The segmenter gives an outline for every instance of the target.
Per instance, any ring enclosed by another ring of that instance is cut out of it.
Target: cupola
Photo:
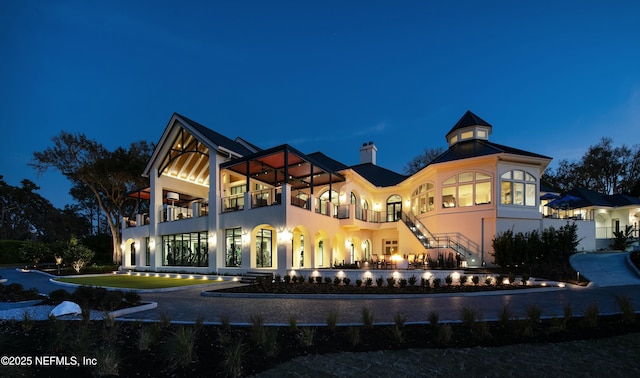
[[[446,137],[449,147],[454,145],[459,142],[476,139],[483,140],[487,140],[492,130],[492,126],[488,123],[470,111],[467,111],[462,117],[447,134]]]

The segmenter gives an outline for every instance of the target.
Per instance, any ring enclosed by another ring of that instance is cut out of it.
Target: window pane
[[[272,267],[272,231],[265,229],[261,229],[258,233],[256,237],[256,267]]]
[[[433,187],[435,186],[431,183],[427,183],[427,190],[435,188]]]
[[[526,199],[525,205],[528,206],[536,206],[536,195],[535,197],[536,189],[536,185],[534,184],[526,184]]]
[[[471,184],[467,184],[463,185],[458,186],[458,206],[472,206],[473,204],[473,185]]]
[[[442,189],[442,204],[443,208],[455,207],[456,205],[455,192],[456,187],[446,187]]]
[[[473,131],[466,131],[468,132],[463,132],[461,135],[461,140],[464,140],[473,138]]]
[[[501,176],[501,178],[506,179],[511,179],[512,177],[511,173],[513,172],[510,171],[505,173]]]
[[[433,211],[435,207],[434,202],[434,193],[433,191],[429,191],[427,194],[428,204],[428,211]]]
[[[460,183],[470,182],[473,181],[473,172],[467,172],[459,174],[458,181]]]
[[[522,183],[513,183],[514,193],[514,202],[512,202],[516,205],[524,205],[524,184]]]
[[[489,204],[491,203],[491,182],[476,183],[476,197],[475,201],[476,205]]]
[[[242,246],[241,235],[241,229],[239,228],[225,230],[225,242],[226,246],[225,261],[225,266],[230,267],[240,267],[242,263],[241,246]]]
[[[501,204],[512,204],[512,182],[502,181],[501,184]]]
[[[527,173],[526,174],[526,181],[530,181],[534,182],[536,181],[535,176],[534,178],[531,174]]]
[[[456,177],[454,176],[452,177],[451,177],[443,182],[443,185],[448,185],[455,184],[456,182]]]
[[[477,172],[476,175],[476,180],[486,180],[491,178],[491,176],[487,174],[479,172]]]
[[[519,170],[514,170],[513,173],[513,179],[516,180],[524,180],[524,172]]]
[[[486,130],[479,129],[481,130],[477,130],[477,137],[480,138],[486,139],[487,138],[487,134]]]

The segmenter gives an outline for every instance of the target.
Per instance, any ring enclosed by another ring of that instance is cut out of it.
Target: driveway
[[[608,287],[613,286],[636,285],[640,285],[640,278],[632,268],[628,265],[626,260],[629,252],[594,252],[592,253],[579,253],[571,256],[570,261],[572,267],[584,277],[590,281],[590,286]]]

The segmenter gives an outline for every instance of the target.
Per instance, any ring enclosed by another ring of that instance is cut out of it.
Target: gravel
[[[13,304],[5,305],[0,310],[0,320],[10,320],[21,321],[26,319],[33,320],[48,320],[50,312],[56,306],[46,305],[26,305],[23,303],[17,303]],[[82,315],[65,315],[63,316],[59,316],[58,319],[65,320],[82,320]],[[90,318],[92,320],[102,320],[104,317],[102,312],[96,311],[91,311]],[[12,308],[5,308],[7,307],[14,307]]]

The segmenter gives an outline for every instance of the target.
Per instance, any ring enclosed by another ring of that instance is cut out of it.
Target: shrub
[[[291,276],[288,274],[287,273],[284,277],[284,282],[288,284],[291,282]]]
[[[437,327],[439,324],[439,314],[437,311],[433,310],[428,313],[428,320],[430,324],[433,328]]]
[[[363,326],[368,329],[372,328],[374,323],[374,319],[373,315],[370,310],[366,307],[363,307],[362,310]]]
[[[453,281],[453,278],[451,274],[450,274],[445,277],[445,281],[448,286],[451,286]]]
[[[412,275],[408,280],[409,285],[411,286],[415,286],[415,285],[417,281],[417,279],[415,275]]]
[[[598,301],[594,301],[585,308],[583,320],[585,327],[589,328],[593,328],[597,327],[598,323],[599,313],[599,308],[597,302]]]
[[[421,281],[421,286],[425,288],[429,288],[430,286],[430,281],[428,279],[424,278],[422,278]]]
[[[438,327],[438,330],[436,339],[439,344],[443,345],[447,345],[450,343],[452,336],[453,332],[451,326],[447,325],[449,324],[445,324],[443,325]]]
[[[341,285],[339,284],[343,281],[342,280],[341,278],[336,276],[333,280],[333,284],[336,286]]]
[[[361,287],[363,283],[364,282],[360,279],[356,279],[356,285],[357,287]]]
[[[237,339],[224,349],[224,354],[222,364],[222,369],[225,375],[229,377],[239,377],[243,376],[243,368],[244,362],[246,355],[246,349],[243,343],[241,338],[237,338]]]
[[[298,281],[299,277],[295,275],[294,274],[291,278],[291,282],[295,284]]]
[[[615,295],[615,302],[621,313],[620,316],[623,323],[627,324],[631,324],[635,323],[636,319],[635,309],[633,304],[631,300],[628,296],[622,295]]]
[[[314,340],[316,331],[316,327],[303,327],[299,335],[299,339],[300,345],[304,347],[308,347],[314,345]]]
[[[441,279],[439,278],[434,278],[432,284],[433,282],[433,287],[437,289],[438,288],[441,286]]]
[[[324,277],[324,281],[326,285],[327,284],[331,283],[332,280],[331,277]]]
[[[355,346],[359,344],[360,342],[360,328],[358,327],[348,327],[346,330],[346,338],[348,342],[351,346]]]
[[[62,289],[58,289],[51,291],[48,295],[50,300],[54,302],[55,303],[60,303],[68,299],[69,299],[70,295],[66,290]]]
[[[72,237],[65,248],[63,256],[65,260],[71,262],[74,269],[78,274],[81,271],[83,267],[91,261],[94,255],[94,252],[80,243],[76,237]]]
[[[352,280],[348,277],[344,277],[343,279],[343,283],[345,286],[349,286],[351,281]]]
[[[486,277],[484,283],[488,286],[492,285],[493,280],[492,279],[491,277]]]
[[[365,286],[369,286],[368,287],[372,286],[373,280],[371,277],[367,277],[369,278],[366,278],[365,282]]]
[[[378,277],[376,280],[376,284],[378,287],[382,287],[384,282],[384,281],[383,277]]]
[[[474,275],[471,280],[472,280],[473,283],[476,287],[479,283],[479,276]]]
[[[465,275],[461,275],[460,278],[460,285],[465,285],[467,283],[468,279],[469,278]]]
[[[337,326],[338,314],[337,310],[333,309],[327,314],[326,320],[327,324],[327,328],[332,331],[335,330],[336,326]]]
[[[37,266],[41,260],[50,255],[51,253],[50,249],[46,244],[39,242],[29,240],[24,242],[20,248],[20,256],[22,260],[31,261]]]
[[[141,302],[141,298],[140,294],[134,291],[128,291],[124,293],[124,299],[128,304],[135,305],[139,304]]]
[[[400,288],[404,288],[406,287],[408,282],[407,281],[406,279],[402,278],[401,280],[400,278],[399,284]]]
[[[396,282],[395,278],[391,276],[386,279],[388,288],[391,288],[395,286]]]

